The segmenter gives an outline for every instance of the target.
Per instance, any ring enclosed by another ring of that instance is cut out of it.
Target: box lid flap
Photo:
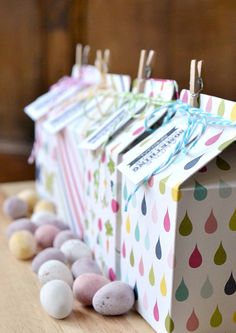
[[[130,180],[137,184],[149,176],[162,165],[163,161],[166,161],[175,148],[177,140],[183,136],[183,130],[187,128],[187,124],[183,117],[179,116],[175,116],[169,124],[160,128],[154,133],[147,138],[132,149],[124,156],[123,161],[118,167],[120,171],[126,175]],[[236,139],[236,127],[208,126],[205,132],[200,138],[197,144],[191,150],[188,154],[179,154],[173,162],[161,172],[156,175],[162,181],[168,179],[168,186],[178,186],[185,181],[216,156]],[[236,109],[236,103],[218,98],[202,94],[200,100],[200,107],[206,111],[211,112],[215,114],[219,114],[227,119],[234,120]],[[189,95],[189,91],[183,90],[181,93],[181,98],[184,102],[188,101]]]
[[[130,77],[126,75],[108,74],[107,77],[107,84],[106,89],[101,89],[99,85],[88,88],[79,92],[72,98],[66,101],[66,104],[60,104],[52,110],[44,124],[45,127],[49,132],[54,133],[58,132],[64,128],[77,118],[86,114],[87,115],[96,108],[97,117],[101,117],[109,111],[110,106],[111,102],[114,98],[111,93],[110,98],[107,92],[125,92],[129,91],[130,87]]]
[[[95,130],[81,145],[82,148],[94,150],[98,148],[103,143],[112,137],[111,144],[112,145],[111,150],[114,154],[118,154],[127,147],[145,131],[144,122],[144,117],[157,106],[153,104],[148,105],[147,101],[141,99],[134,104],[133,109],[129,111],[129,102],[125,104],[125,103],[118,109]],[[165,80],[151,79],[146,81],[144,93],[147,97],[155,98],[163,103],[171,101],[176,94],[177,84],[174,80]],[[152,118],[151,125],[157,121],[165,112],[164,110]],[[122,127],[122,132],[114,137],[118,132]],[[106,146],[109,150],[110,143]],[[131,123],[127,126],[125,126],[129,122]],[[116,149],[112,149],[115,145]],[[130,122],[131,118],[133,122]]]

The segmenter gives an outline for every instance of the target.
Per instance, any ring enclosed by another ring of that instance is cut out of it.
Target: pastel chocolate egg
[[[54,204],[55,203],[51,203],[53,202],[46,200],[42,199],[38,201],[34,208],[34,212],[46,211],[47,212],[56,213],[56,208]]]
[[[49,260],[40,266],[38,273],[38,277],[41,284],[44,284],[52,280],[62,280],[67,283],[71,288],[73,283],[73,278],[72,274],[70,270],[65,264],[60,261],[56,260]]]
[[[102,275],[102,273],[98,265],[94,259],[88,258],[85,257],[85,258],[78,259],[78,260],[74,262],[71,268],[73,276],[76,278],[85,273],[93,273],[97,274]]]
[[[70,239],[80,239],[79,236],[75,235],[71,230],[64,230],[62,231],[56,235],[55,240],[54,238],[53,246],[57,248],[60,248],[64,242]]]
[[[73,305],[73,294],[71,289],[65,281],[59,280],[52,280],[43,285],[40,291],[40,301],[43,308],[48,314],[54,318],[58,319],[62,319],[68,317],[72,311]]]
[[[10,237],[9,244],[9,248],[11,252],[17,259],[26,260],[32,258],[36,253],[37,248],[37,244],[35,239],[31,232],[24,230],[20,230],[22,231],[17,231]]]
[[[97,291],[110,282],[107,278],[101,275],[93,273],[85,273],[76,278],[73,285],[73,293],[75,297],[78,301],[84,305],[92,305],[92,302],[93,298]]]
[[[14,233],[17,231],[24,230],[26,230],[34,234],[36,227],[34,223],[32,223],[30,219],[26,218],[20,218],[22,219],[15,220],[10,224],[8,226],[6,232],[8,240],[12,235]]]
[[[28,214],[28,206],[26,202],[25,202],[21,199],[15,196],[13,196],[8,198],[4,201],[3,208],[4,213],[14,220],[17,219],[24,217],[26,217]]]
[[[65,256],[59,249],[54,248],[50,247],[52,248],[47,248],[42,251],[33,259],[32,264],[32,270],[36,273],[38,273],[38,271],[41,265],[45,262],[49,260],[58,260],[66,264],[67,262],[67,260]]]
[[[56,214],[48,212],[41,211],[32,214],[31,219],[34,224],[38,226],[43,226],[41,225],[49,224],[53,225],[57,227],[61,230],[68,230],[69,228],[69,226],[65,224],[62,220],[58,218]]]
[[[56,236],[60,231],[61,230],[53,225],[47,224],[46,224],[37,228],[36,232],[35,233],[35,237],[38,244],[39,245],[43,248],[45,248],[52,247],[54,239]]]
[[[29,208],[29,211],[32,212],[34,208],[34,207],[39,199],[37,193],[34,189],[26,189],[18,193],[17,197],[21,199],[26,202]]]
[[[53,225],[61,230],[68,230],[69,228],[69,226],[64,223],[64,222],[57,218],[53,219],[52,219],[48,221],[49,220],[41,220],[38,224],[38,226],[42,226],[46,224],[49,225],[47,224]]]
[[[47,222],[57,219],[57,217],[55,213],[48,212],[42,211],[38,211],[40,212],[34,212],[31,217],[32,222],[36,224],[36,225],[40,225],[40,223],[44,222],[42,221],[47,221]]]
[[[83,242],[80,240],[75,239],[71,239],[66,241],[62,244],[62,245],[60,249],[64,254],[67,259],[70,263],[74,263],[77,260],[84,257],[88,257],[92,258],[92,252],[88,246]]]
[[[95,310],[99,313],[103,315],[120,315],[125,313],[129,311],[133,307],[134,303],[134,293],[132,288],[127,284],[120,281],[113,281],[99,289],[94,296],[92,303]]]

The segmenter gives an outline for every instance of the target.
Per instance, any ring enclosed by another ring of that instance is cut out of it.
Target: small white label
[[[122,163],[118,165],[118,169],[125,175],[135,184],[139,183],[165,162],[169,158],[170,154],[174,152],[176,145],[183,136],[186,126],[179,121],[173,121],[164,127],[160,128],[154,133],[150,137],[146,138],[146,144],[142,143],[136,146],[125,155]]]
[[[74,103],[68,107],[62,110],[64,111],[54,115],[45,121],[44,126],[50,133],[56,133],[60,131],[67,126],[67,125],[78,117],[85,115],[89,113],[96,107],[97,103],[99,103],[102,98],[103,97],[97,97],[96,99],[88,100],[85,96],[83,100],[82,98],[81,100]]]
[[[35,121],[47,114],[50,110],[52,108],[58,104],[64,101],[68,98],[81,91],[81,87],[80,85],[76,85],[64,90],[66,89],[62,87],[58,87],[46,93],[38,98],[33,102],[24,108],[24,112],[32,119]]]
[[[137,102],[135,108],[136,109],[129,113],[129,102],[124,102],[112,115],[103,123],[101,127],[91,134],[79,147],[84,149],[95,150],[99,147],[105,142],[113,135],[132,118],[132,115],[133,114],[137,114],[141,112],[145,108],[146,104],[145,102]]]

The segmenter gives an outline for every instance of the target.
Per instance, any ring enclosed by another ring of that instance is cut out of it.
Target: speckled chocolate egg
[[[110,282],[107,278],[101,275],[93,273],[85,273],[76,278],[73,285],[73,292],[74,296],[78,301],[84,305],[92,305],[92,301],[94,296],[97,291]]]
[[[52,202],[48,200],[43,199],[38,201],[34,208],[34,212],[46,211],[47,212],[56,213],[56,208],[54,204],[53,202],[52,204]]]
[[[85,257],[85,258],[78,259],[78,260],[74,262],[71,268],[73,276],[76,278],[82,274],[87,273],[93,273],[97,274],[102,275],[102,274],[101,270],[95,260],[88,258]]]
[[[36,273],[38,273],[38,271],[41,265],[45,262],[49,260],[58,260],[66,264],[67,262],[67,260],[65,256],[59,249],[54,248],[50,247],[52,248],[47,248],[42,251],[33,259],[32,264],[32,270]]]
[[[72,311],[73,305],[73,294],[71,289],[65,281],[59,280],[52,280],[43,285],[40,291],[40,301],[43,308],[48,314],[54,318],[58,319],[62,319],[68,317]]]
[[[94,309],[99,313],[103,315],[120,315],[125,313],[129,311],[133,307],[134,301],[134,293],[132,288],[127,284],[120,281],[114,281],[107,284],[97,291],[92,301]]]
[[[78,235],[76,235],[70,230],[64,230],[62,231],[56,235],[55,240],[54,238],[53,246],[57,248],[60,248],[64,242],[70,239],[80,239]]]
[[[21,199],[15,196],[13,196],[8,198],[4,201],[3,208],[4,213],[9,216],[13,220],[21,218],[29,216],[28,215],[28,206],[26,202],[25,202]]]
[[[17,231],[24,230],[26,230],[34,234],[36,227],[34,223],[32,223],[30,219],[26,218],[20,218],[22,219],[15,220],[10,224],[8,226],[6,232],[8,240],[12,235],[14,233]]]
[[[30,213],[31,212],[33,211],[36,204],[39,199],[38,196],[37,192],[33,189],[26,189],[18,193],[17,197],[21,199],[26,202],[29,208]]]
[[[11,252],[17,259],[26,260],[32,258],[36,253],[37,248],[37,244],[35,239],[31,232],[24,230],[20,230],[22,231],[17,231],[10,237],[9,242],[9,248]]]
[[[60,249],[64,254],[67,259],[70,263],[74,263],[77,260],[81,258],[86,257],[92,258],[92,252],[88,246],[83,242],[80,240],[74,239],[70,239],[63,243]]]
[[[40,266],[38,273],[38,277],[41,284],[44,284],[52,280],[62,280],[67,283],[71,288],[73,283],[73,278],[72,274],[70,270],[65,264],[60,261],[56,260],[49,260]]]
[[[54,239],[56,236],[60,231],[61,230],[53,225],[47,224],[46,224],[39,227],[38,227],[35,233],[35,238],[38,244],[41,248],[45,248],[52,247]]]

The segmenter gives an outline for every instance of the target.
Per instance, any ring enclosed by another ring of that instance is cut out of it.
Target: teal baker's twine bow
[[[191,107],[187,104],[178,100],[174,102],[156,109],[145,119],[145,128],[149,129],[147,124],[150,119],[158,112],[163,109],[167,108],[167,113],[163,121],[162,126],[167,124],[174,115],[178,112],[182,114],[187,117],[187,127],[185,131],[181,140],[177,144],[173,152],[168,156],[166,160],[149,175],[145,177],[141,183],[137,184],[133,191],[128,197],[126,201],[125,208],[127,212],[129,203],[134,195],[142,185],[146,185],[151,177],[159,173],[170,166],[174,162],[177,157],[179,153],[187,154],[198,142],[200,138],[204,133],[208,126],[214,126],[231,127],[236,126],[236,122],[233,122],[224,118],[220,116],[205,112],[205,111],[199,108],[195,108]]]

